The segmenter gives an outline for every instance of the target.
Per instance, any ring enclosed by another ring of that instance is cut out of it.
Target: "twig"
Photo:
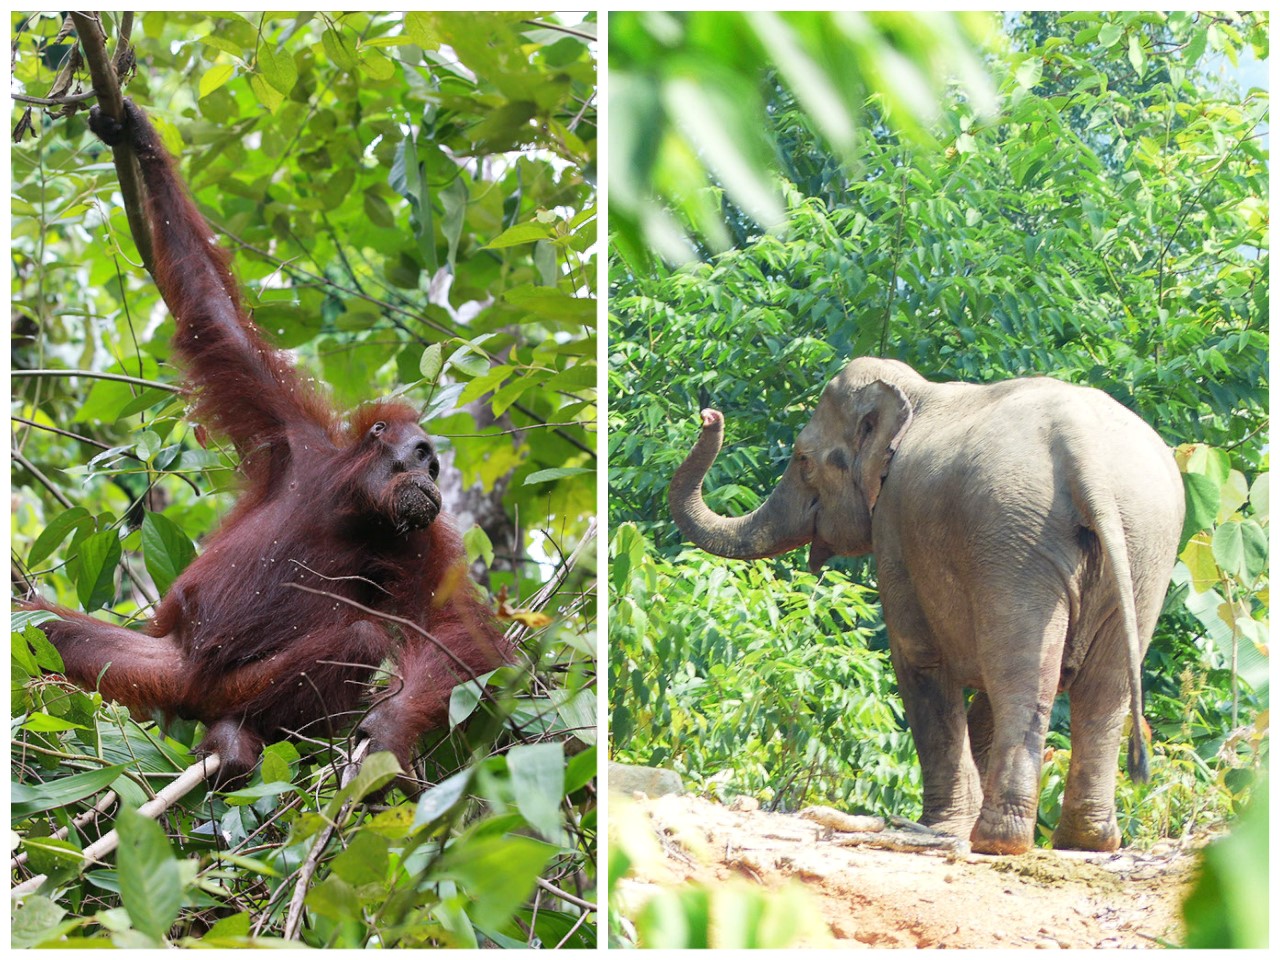
[[[15,378],[34,377],[81,377],[122,382],[179,394],[184,393],[184,388],[178,385],[119,374],[79,369],[29,369],[12,371],[11,376]]]
[[[542,877],[536,877],[536,884],[556,897],[590,912],[598,912],[598,906],[593,903],[568,892],[552,884]]]
[[[152,819],[157,819],[175,803],[200,784],[216,773],[221,766],[221,757],[214,753],[187,768],[180,776],[156,794],[154,798],[138,808],[137,813]],[[104,863],[104,858],[119,846],[120,839],[117,831],[113,829],[80,852],[85,867],[95,863]],[[41,873],[11,890],[13,897],[34,891],[48,878]]]
[[[305,898],[310,881],[318,868],[322,856],[339,823],[345,820],[353,805],[352,800],[346,800],[334,821],[327,824],[317,837],[298,873],[283,929],[283,938],[287,941],[296,939],[301,922]],[[355,778],[372,742],[366,739],[358,743],[351,755],[350,762],[339,777],[339,789],[344,788]]]
[[[594,541],[597,530],[597,519],[592,516],[582,539],[569,557],[531,599],[526,605],[527,609],[535,610],[539,609],[547,603],[567,577],[569,572],[580,559],[587,546]],[[507,639],[514,639],[518,632]]]
[[[110,808],[119,799],[115,791],[108,791],[89,810],[85,811],[73,819],[71,824],[63,827],[51,834],[48,839],[63,839],[68,836],[72,826],[80,828]],[[11,859],[11,869],[15,869],[27,861],[29,855],[25,852],[21,852]]]

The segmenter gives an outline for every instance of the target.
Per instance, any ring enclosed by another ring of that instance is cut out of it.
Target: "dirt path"
[[[628,913],[659,889],[691,880],[714,885],[738,877],[771,890],[799,882],[816,901],[829,927],[829,945],[855,947],[1149,948],[1180,939],[1179,905],[1189,883],[1195,859],[1191,851],[1172,846],[1147,852],[1125,851],[1115,854],[1065,854],[1041,850],[1018,858],[942,852],[903,852],[842,844],[842,835],[798,816],[726,807],[695,796],[667,796],[633,801],[618,811],[626,829],[637,830],[647,821],[662,852],[640,864],[621,889]],[[815,945],[826,939],[817,931]]]

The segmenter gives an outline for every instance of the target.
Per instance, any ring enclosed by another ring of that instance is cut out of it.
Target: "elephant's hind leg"
[[[994,854],[1020,854],[1033,847],[1039,805],[1040,777],[1045,739],[1058,682],[1068,620],[1066,596],[1034,598],[1031,589],[999,609],[988,609],[975,618],[982,632],[982,663],[985,691],[990,703],[993,733],[983,779],[983,808],[970,837],[973,851]]]
[[[1128,714],[1129,690],[1123,647],[1120,641],[1106,641],[1105,633],[1094,643],[1079,672],[1069,687],[1072,753],[1061,817],[1053,835],[1054,848],[1099,851],[1112,851],[1119,847],[1121,840],[1115,809],[1115,790],[1118,756],[1125,718]]]

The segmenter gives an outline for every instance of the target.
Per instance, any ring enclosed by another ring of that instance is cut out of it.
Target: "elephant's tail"
[[[1137,616],[1135,586],[1123,523],[1117,503],[1105,481],[1084,475],[1077,479],[1076,500],[1099,541],[1109,569],[1120,610],[1125,642],[1129,673],[1132,729],[1129,736],[1127,769],[1131,780],[1140,783],[1148,782],[1150,775],[1142,707],[1141,663],[1143,650]],[[1081,457],[1077,463],[1097,462],[1089,457]]]

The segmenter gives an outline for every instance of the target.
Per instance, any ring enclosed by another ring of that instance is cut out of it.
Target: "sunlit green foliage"
[[[418,406],[446,453],[446,497],[463,517],[468,553],[517,612],[586,537],[595,509],[595,304],[596,132],[594,16],[574,25],[515,13],[204,14],[145,12],[131,22],[137,69],[123,87],[157,122],[200,206],[228,247],[258,325],[326,385],[340,405],[396,394]],[[121,208],[112,154],[87,131],[83,111],[69,116],[16,102],[13,123],[34,128],[13,150],[15,560],[47,597],[112,616],[142,614],[179,573],[235,498],[234,456],[185,421],[170,357],[172,323],[140,261]],[[464,687],[455,692],[450,731],[434,738],[425,764],[434,789],[416,806],[354,807],[312,877],[302,942],[317,947],[594,944],[594,889],[595,566],[589,549],[545,607],[554,623],[522,636],[534,673],[505,667],[488,680],[495,704]],[[164,731],[42,675],[59,667],[56,651],[22,620],[14,637],[15,792],[27,871],[51,880],[15,914],[15,946],[111,939],[121,946],[157,945],[164,939],[221,946],[279,937],[300,866],[325,817],[337,817],[334,755],[326,744],[271,745],[251,785],[233,795],[190,796],[163,821],[178,850],[145,826],[111,866],[83,871],[74,852],[92,837],[40,840],[111,788],[130,809],[192,760],[195,724],[172,724]],[[57,40],[62,17],[15,15],[15,90],[50,97],[76,38]],[[22,374],[33,369],[109,371],[135,382]],[[126,872],[165,880],[164,902],[125,884]],[[126,21],[102,14],[111,50]],[[109,772],[89,785],[71,777]]]

